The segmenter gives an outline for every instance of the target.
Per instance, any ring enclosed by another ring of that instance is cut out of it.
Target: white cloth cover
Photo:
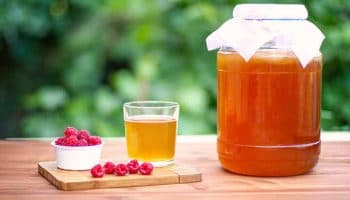
[[[247,61],[254,55],[256,51],[266,43],[272,41],[279,47],[292,50],[304,68],[315,56],[320,55],[320,47],[325,37],[319,29],[314,24],[307,20],[307,11],[303,5],[265,4],[244,4],[235,6],[233,14],[233,18],[228,20],[206,38],[206,42],[208,50],[212,50],[223,47],[231,47],[236,51]]]

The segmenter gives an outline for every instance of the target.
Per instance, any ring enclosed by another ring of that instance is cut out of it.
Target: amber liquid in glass
[[[125,126],[127,145],[127,149],[129,158],[133,159],[137,159],[141,161],[155,162],[170,161],[174,159],[176,136],[177,124],[177,120],[168,116],[152,115],[141,115],[137,116],[134,116],[125,121]]]
[[[241,174],[260,176],[284,176],[301,174],[310,170],[317,163],[320,150],[320,111],[321,77],[322,70],[321,57],[315,57],[304,69],[294,54],[288,51],[272,49],[260,50],[246,63],[237,52],[219,51],[217,59],[218,83],[218,149],[219,159],[223,167],[229,171]]]

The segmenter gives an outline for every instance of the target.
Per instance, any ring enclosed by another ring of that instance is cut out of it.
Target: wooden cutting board
[[[142,175],[136,174],[124,176],[106,175],[102,178],[92,178],[89,171],[71,171],[59,169],[56,166],[56,161],[50,161],[48,162],[42,162],[38,163],[38,172],[52,184],[57,188],[63,190],[82,190],[86,189],[109,188],[123,187],[146,186],[153,185],[176,184],[188,183],[197,182],[201,181],[201,173],[194,168],[185,166],[175,165],[167,166],[169,167],[154,168],[152,175]]]

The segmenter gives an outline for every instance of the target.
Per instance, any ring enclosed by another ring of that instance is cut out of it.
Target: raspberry
[[[78,130],[73,127],[67,127],[64,132],[64,136],[67,137],[72,136],[70,135],[74,135],[77,136],[78,134]]]
[[[138,173],[139,169],[139,164],[137,160],[130,160],[132,161],[128,161],[130,162],[126,164],[128,165],[126,165],[128,169],[130,174],[134,174]]]
[[[150,163],[145,162],[141,164],[139,170],[140,174],[143,175],[150,175],[152,173],[153,169],[153,165]]]
[[[79,139],[76,146],[88,146],[88,142],[84,139]]]
[[[120,164],[116,165],[116,166],[114,170],[114,173],[118,176],[124,176],[128,173],[128,169],[126,165],[124,164]]]
[[[88,144],[89,142],[89,146],[98,145],[102,143],[101,138],[97,136],[91,136],[90,138],[89,136]]]
[[[78,134],[78,139],[85,139],[87,142],[89,139],[90,135],[89,131],[85,130],[80,130]]]
[[[78,140],[76,136],[75,135],[71,135],[71,136],[65,138],[65,141],[63,145],[66,146],[77,146],[78,142]]]
[[[64,145],[65,141],[65,138],[63,137],[59,137],[61,138],[56,139],[55,144],[58,145]]]
[[[138,161],[135,159],[134,160],[130,160],[129,163],[135,164],[139,165]]]
[[[106,174],[113,174],[115,169],[115,164],[112,162],[106,162],[103,167]]]
[[[99,164],[95,165],[90,171],[91,175],[96,178],[100,178],[104,176],[104,171],[101,165]]]

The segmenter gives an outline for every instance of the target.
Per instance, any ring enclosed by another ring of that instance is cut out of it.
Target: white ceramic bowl
[[[55,140],[51,142],[51,145],[55,147],[56,159],[57,167],[61,169],[70,170],[88,170],[92,168],[92,167],[100,162],[100,157],[102,149],[103,144],[103,140],[101,144],[92,146],[68,146],[56,145],[55,142],[56,138]]]

